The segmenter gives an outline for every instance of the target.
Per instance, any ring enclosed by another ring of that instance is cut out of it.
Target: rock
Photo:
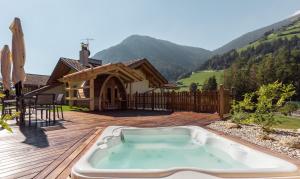
[[[295,131],[300,134],[300,128]]]
[[[241,140],[245,140],[257,145],[282,153],[292,158],[300,159],[300,150],[297,145],[297,138],[300,140],[300,133],[296,133],[296,129],[276,129],[276,131],[267,135],[262,135],[264,133],[261,127],[257,125],[247,125],[239,124],[241,125],[231,124],[234,122],[224,121],[217,121],[208,125],[208,127],[218,131],[221,131],[227,135],[236,136],[240,138]],[[295,140],[296,143],[290,144],[290,142],[285,142],[289,140]]]
[[[282,138],[279,143],[284,146],[290,147],[293,148],[300,149],[300,138],[298,137],[285,137],[287,138]]]
[[[260,133],[259,135],[258,133],[258,137],[257,135],[258,139],[263,140],[268,140],[275,141],[275,139],[271,136],[265,133]]]
[[[234,129],[241,128],[241,126],[235,123],[227,123],[225,124],[227,129]]]

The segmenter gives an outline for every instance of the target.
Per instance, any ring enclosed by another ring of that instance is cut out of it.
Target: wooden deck
[[[98,114],[94,113],[70,112],[65,112],[65,121],[61,121],[54,127],[45,127],[45,129],[32,127],[26,127],[20,128],[17,126],[13,126],[14,133],[10,134],[5,131],[0,131],[0,178],[10,179],[11,178],[61,178],[65,179],[69,176],[71,168],[74,164],[96,140],[104,128],[111,125],[120,125],[144,127],[166,126],[183,125],[195,125],[202,126],[207,124],[214,120],[219,120],[218,114],[209,114],[186,112],[177,112],[171,113],[165,112],[143,111],[117,111]]]

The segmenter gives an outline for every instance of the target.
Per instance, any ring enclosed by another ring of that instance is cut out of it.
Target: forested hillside
[[[263,38],[262,38],[257,41],[253,42],[242,48],[231,51],[222,55],[215,56],[209,60],[199,68],[199,70],[210,69],[218,70],[223,69],[227,69],[225,72],[225,85],[228,87],[235,87],[238,97],[241,97],[244,93],[256,90],[260,85],[270,83],[278,80],[287,83],[292,83],[296,87],[297,93],[297,97],[299,100],[300,88],[300,21],[298,20],[292,24],[276,31],[272,30],[265,33]]]
[[[300,17],[300,14],[296,14],[296,15],[275,23],[261,28],[247,33],[231,41],[219,48],[213,51],[214,54],[223,54],[233,49],[236,49],[241,48],[252,42],[253,42],[261,38],[265,33],[273,30],[277,30],[292,23]]]

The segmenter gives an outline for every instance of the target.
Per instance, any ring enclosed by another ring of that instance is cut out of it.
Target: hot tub
[[[86,179],[91,178],[95,179],[120,178],[163,178],[167,179],[184,178],[217,178],[221,177],[228,178],[236,177],[240,178],[247,177],[260,177],[264,178],[271,177],[279,177],[288,176],[294,179],[298,171],[297,166],[284,160],[263,153],[217,135],[197,126],[187,126],[152,128],[139,128],[120,126],[111,126],[105,129],[95,144],[89,150],[74,166],[71,174],[73,179]]]

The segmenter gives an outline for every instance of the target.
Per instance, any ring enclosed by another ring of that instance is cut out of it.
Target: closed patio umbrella
[[[17,96],[21,96],[22,86],[23,81],[24,83],[25,77],[25,72],[24,68],[25,60],[25,46],[24,42],[23,33],[21,25],[21,22],[19,18],[15,18],[11,25],[9,27],[12,33],[12,57],[13,67],[12,80],[15,86],[16,90],[16,94]]]
[[[11,65],[10,50],[8,46],[9,45],[4,45],[1,52],[1,71],[3,86],[4,93],[6,94],[6,98],[7,96],[8,98],[11,85],[11,77],[10,79],[11,71]]]

